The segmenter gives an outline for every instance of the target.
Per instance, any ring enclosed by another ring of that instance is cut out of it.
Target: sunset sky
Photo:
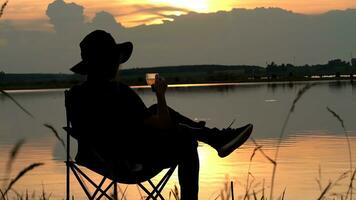
[[[221,0],[94,0],[77,0],[73,2],[69,0],[10,0],[0,21],[0,71],[13,72],[56,72],[67,73],[69,67],[80,60],[80,50],[78,44],[85,35],[91,31],[98,29],[102,29],[112,33],[117,41],[133,41],[135,48],[133,56],[126,64],[125,68],[210,64],[236,65],[238,64],[263,66],[272,61],[276,63],[292,63],[296,65],[319,64],[338,58],[349,62],[351,55],[356,55],[356,26],[351,26],[356,20],[356,0]],[[150,26],[137,26],[144,24]]]
[[[96,12],[104,10],[109,12],[114,15],[117,21],[128,27],[144,24],[160,23],[164,19],[170,20],[169,15],[177,15],[186,13],[190,11],[201,12],[215,12],[221,10],[227,11],[236,8],[274,7],[278,7],[298,13],[311,14],[316,14],[338,9],[342,10],[350,8],[356,8],[356,0],[266,0],[181,0],[99,0],[81,0],[67,1],[66,3],[73,2],[82,6],[85,8],[84,13],[88,21]],[[40,24],[44,25],[47,20],[45,13],[48,4],[54,0],[43,0],[39,1],[27,0],[10,0],[5,14],[3,19],[13,20],[19,25],[29,28],[34,21],[37,27]],[[36,27],[31,27],[35,29]]]

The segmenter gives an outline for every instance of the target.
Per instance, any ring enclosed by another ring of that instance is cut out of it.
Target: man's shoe
[[[221,157],[225,157],[232,153],[232,152],[246,142],[249,137],[251,134],[253,129],[253,125],[252,124],[248,124],[244,126],[236,129],[230,129],[232,128],[225,129],[218,131],[221,133],[216,133],[216,138],[213,145],[211,146],[214,147],[217,151],[219,156]]]

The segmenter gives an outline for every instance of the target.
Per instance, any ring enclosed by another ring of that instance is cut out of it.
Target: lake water
[[[285,199],[317,199],[321,192],[320,186],[315,179],[320,179],[322,190],[331,181],[335,181],[343,173],[349,170],[349,163],[347,143],[344,132],[339,122],[327,111],[326,106],[330,107],[342,117],[351,142],[354,166],[356,166],[356,149],[353,145],[356,141],[356,85],[349,82],[322,82],[306,92],[298,102],[294,111],[291,116],[282,141],[278,161],[274,193],[276,198],[285,190]],[[35,118],[31,118],[22,111],[11,101],[3,95],[0,96],[0,181],[4,182],[8,176],[5,168],[9,153],[15,143],[22,139],[26,140],[12,166],[11,177],[15,176],[21,169],[34,162],[42,162],[46,164],[30,172],[13,187],[18,193],[24,193],[27,189],[31,194],[34,190],[38,196],[43,190],[51,195],[51,199],[65,199],[65,167],[63,162],[65,154],[64,149],[49,130],[41,124],[49,123],[55,127],[64,139],[65,134],[61,127],[65,125],[65,113],[63,103],[63,90],[39,90],[37,91],[12,91],[11,95],[20,103],[33,114]],[[289,109],[297,93],[306,83],[280,83],[272,84],[260,83],[252,84],[241,84],[192,87],[188,86],[169,88],[167,92],[167,101],[170,106],[185,115],[197,120],[206,120],[208,126],[222,128],[226,127],[235,119],[234,128],[248,123],[254,123],[253,137],[262,148],[267,155],[273,157],[280,132]],[[226,158],[222,159],[218,157],[216,152],[207,145],[201,144],[199,148],[201,169],[200,174],[200,199],[216,199],[229,181],[234,181],[235,198],[245,194],[247,176],[250,170],[249,182],[259,197],[264,188],[265,194],[269,193],[273,166],[258,150],[250,163],[250,159],[255,147],[251,140]],[[147,106],[155,102],[155,97],[149,88],[135,88]],[[349,175],[329,191],[328,195],[335,193],[346,193]],[[129,185],[126,194],[127,199],[139,199],[139,193],[136,185]],[[72,194],[78,199],[84,198],[84,193],[80,190],[80,186],[72,179]],[[176,171],[165,190],[165,195],[178,184]],[[121,190],[125,190],[126,185],[120,185]]]

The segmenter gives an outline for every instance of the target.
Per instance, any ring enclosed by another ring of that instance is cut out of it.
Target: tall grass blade
[[[19,103],[8,93],[3,90],[0,89],[0,92],[5,96],[8,98],[14,103],[24,112],[32,118],[34,118],[34,116],[26,109]]]
[[[286,127],[289,121],[291,115],[294,111],[297,103],[302,97],[309,89],[317,84],[318,83],[307,83],[303,88],[299,90],[290,108],[286,118],[283,124],[279,137],[275,153],[274,160],[273,158],[274,163],[271,181],[270,200],[273,200],[273,194],[275,177],[276,173],[277,163],[280,146],[281,143],[285,132]]]
[[[44,163],[34,163],[25,168],[21,171],[18,174],[10,183],[4,193],[5,197],[7,193],[10,189],[11,189],[16,182],[27,173],[32,170],[42,165],[44,165]]]
[[[322,200],[323,199],[325,195],[328,191],[330,188],[332,184],[330,181],[329,183],[325,188],[319,197],[318,200]]]
[[[46,123],[44,124],[43,125],[43,126],[51,130],[52,132],[55,136],[60,142],[63,147],[65,148],[65,144],[63,139],[59,136],[58,131],[51,125],[47,123]]]
[[[5,196],[4,192],[0,189],[0,192],[1,196],[0,200],[5,200]]]
[[[255,149],[259,151],[260,151],[261,154],[268,160],[273,164],[276,165],[276,161],[275,161],[263,151],[262,146],[257,143],[256,140],[251,137],[251,139],[255,145],[256,147]],[[252,155],[250,158],[251,160]]]
[[[347,139],[348,149],[349,159],[350,171],[352,174],[353,169],[352,158],[351,143],[345,126],[344,121],[339,114],[338,114],[333,110],[328,107],[327,108],[328,112],[329,112],[339,121],[341,126],[343,129],[345,135],[346,141]],[[352,193],[353,193],[352,189],[353,185],[352,184],[353,180],[353,176],[351,173],[350,181],[351,180],[350,184],[351,190],[349,189],[347,194],[346,195],[346,200],[349,193],[350,191],[350,199],[352,199]]]
[[[350,194],[350,199],[352,200],[352,195],[353,191],[352,193],[353,187],[353,182],[355,178],[356,172],[356,168],[352,174],[348,190],[346,194],[346,195],[345,199],[347,199],[349,192]]]
[[[1,18],[7,5],[8,5],[9,0],[8,0],[6,1],[2,4],[2,5],[0,9],[0,18]]]
[[[287,188],[285,188],[282,194],[281,199],[282,200],[284,200],[286,189]]]
[[[321,167],[319,164],[319,171],[318,169],[319,178],[316,178],[316,182],[318,183],[319,189],[321,192],[322,190],[322,180],[321,171]]]
[[[258,200],[257,197],[256,193],[253,189],[253,194],[254,200]]]
[[[9,159],[6,166],[7,174],[10,172],[14,159],[15,160],[20,149],[25,142],[25,139],[22,139],[18,141],[14,146],[10,152]]]

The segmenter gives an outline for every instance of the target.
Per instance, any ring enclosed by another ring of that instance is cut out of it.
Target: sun
[[[209,6],[209,0],[151,0],[152,2],[157,3],[163,4],[175,7],[184,8],[192,11],[199,12],[208,12],[210,7]]]

